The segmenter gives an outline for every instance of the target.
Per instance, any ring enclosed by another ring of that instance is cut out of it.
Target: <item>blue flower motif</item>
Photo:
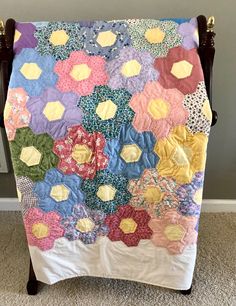
[[[110,60],[118,56],[119,50],[124,47],[129,46],[131,43],[130,37],[127,31],[128,25],[124,22],[118,21],[114,22],[98,21],[90,28],[84,28],[83,36],[85,37],[84,47],[88,54],[93,55],[99,55],[104,57],[109,60]]]
[[[105,152],[109,157],[108,170],[113,173],[122,175],[128,178],[128,179],[139,178],[145,168],[155,168],[159,158],[153,150],[156,140],[154,136],[151,132],[145,132],[139,133],[130,125],[123,125],[117,138],[109,141],[108,140],[105,148]]]
[[[203,172],[197,172],[193,178],[192,182],[189,184],[185,184],[179,187],[176,192],[177,196],[178,196],[179,202],[178,210],[182,215],[187,216],[199,216],[200,214],[202,197],[204,174]]]
[[[22,87],[25,89],[30,96],[36,96],[40,95],[43,90],[47,87],[54,86],[57,80],[57,75],[53,71],[54,66],[55,62],[54,58],[49,55],[45,56],[41,56],[38,52],[33,49],[26,48],[22,50],[20,54],[15,57],[13,64],[13,70],[11,76],[10,83],[9,87],[13,88]]]
[[[85,202],[87,206],[91,209],[100,210],[107,214],[115,213],[117,209],[120,205],[127,205],[131,197],[130,193],[127,189],[128,179],[120,175],[113,174],[106,170],[98,172],[93,180],[84,180],[82,184],[82,190],[86,193],[86,198]]]
[[[80,191],[81,179],[76,175],[65,175],[55,168],[53,168],[46,172],[44,181],[37,182],[34,187],[34,191],[37,195],[39,199],[39,203],[38,206],[43,210],[47,212],[50,211],[56,211],[64,217],[66,217],[71,214],[74,204],[81,203],[84,199],[84,194]]]

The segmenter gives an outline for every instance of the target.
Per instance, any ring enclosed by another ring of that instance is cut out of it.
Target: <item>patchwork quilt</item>
[[[177,289],[190,289],[195,264],[199,217],[201,208],[206,152],[212,116],[204,82],[203,74],[198,54],[198,30],[196,18],[188,19],[142,19],[86,22],[50,22],[16,23],[14,46],[15,54],[4,115],[6,130],[9,142],[19,198],[32,262],[38,280],[50,284],[67,278],[84,275],[131,280]]]

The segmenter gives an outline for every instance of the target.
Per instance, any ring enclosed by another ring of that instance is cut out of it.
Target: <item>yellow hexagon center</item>
[[[145,188],[144,197],[147,202],[154,203],[159,203],[162,199],[164,195],[164,194],[160,189],[159,187],[148,187],[146,189]]]
[[[91,70],[87,64],[77,64],[79,65],[74,65],[71,71],[70,70],[70,75],[74,80],[78,81],[82,81],[88,78],[89,78],[90,74],[91,74]]]
[[[22,33],[17,30],[15,30],[14,39],[14,43],[16,43],[20,38],[22,34],[20,34]]]
[[[120,155],[127,163],[136,162],[140,159],[142,152],[140,148],[135,144],[130,144],[132,145],[124,145],[120,154]]]
[[[185,235],[186,231],[185,230],[181,225],[177,224],[169,224],[171,225],[167,225],[164,230],[164,234],[168,240],[173,241],[179,241],[183,239]]]
[[[137,223],[131,218],[125,218],[121,220],[119,227],[123,232],[123,233],[127,234],[134,233],[136,231],[137,227]]]
[[[187,61],[186,60],[182,60],[182,61],[177,62],[172,65],[171,74],[175,76],[178,79],[182,79],[190,76],[192,72],[193,65]]]
[[[101,185],[103,186],[99,186],[97,193],[97,197],[99,197],[102,201],[107,202],[105,201],[110,201],[114,199],[116,193],[116,189],[113,186],[109,185]]]
[[[178,145],[175,149],[174,153],[172,157],[172,159],[176,164],[178,166],[186,166],[190,164],[192,159],[193,155],[192,149],[190,147],[182,145]]]
[[[92,156],[92,152],[90,148],[86,145],[83,145],[77,144],[73,147],[71,156],[78,164],[89,163],[91,160]]]
[[[114,45],[114,42],[115,44],[117,38],[116,34],[115,34],[111,31],[103,31],[105,32],[100,32],[98,35],[96,40],[101,47],[106,47]]]
[[[117,109],[117,105],[112,102],[111,100],[106,100],[108,101],[101,102],[97,105],[96,112],[99,117],[103,120],[106,120],[111,119],[115,116]]]
[[[32,229],[32,234],[38,239],[42,239],[48,237],[49,233],[49,229],[48,225],[47,225],[43,223],[40,222],[38,223],[33,224]]]
[[[89,218],[81,218],[83,219],[79,219],[76,225],[76,229],[83,233],[85,233],[89,232],[93,230],[95,226],[94,222]]]
[[[53,121],[61,119],[64,113],[65,109],[64,105],[59,101],[52,101],[47,103],[43,111],[43,113],[45,116],[49,121]]]
[[[148,42],[154,44],[160,43],[164,40],[165,36],[165,32],[163,32],[159,27],[155,27],[157,28],[147,29],[147,31],[145,33],[145,37]]]
[[[202,107],[202,112],[205,116],[211,123],[212,120],[212,112],[210,107],[209,100],[205,100]]]
[[[139,74],[141,70],[141,64],[136,60],[131,60],[124,63],[121,68],[121,73],[126,77],[131,77],[139,75]]]
[[[167,118],[165,117],[169,117],[168,116],[170,109],[169,103],[165,101],[162,99],[151,99],[148,104],[147,109],[148,113],[153,117],[153,119],[157,120]]]
[[[65,45],[67,42],[69,38],[69,37],[65,31],[66,30],[57,30],[52,32],[50,37],[49,40],[54,46]]]
[[[20,158],[20,160],[24,162],[27,166],[31,166],[38,165],[40,163],[41,157],[42,156],[40,152],[33,146],[29,146],[27,147],[23,147],[21,151]]]
[[[202,188],[198,188],[193,197],[194,202],[199,205],[201,205],[202,201],[203,188],[202,190]]]
[[[70,192],[70,191],[67,187],[62,184],[58,184],[60,185],[54,185],[51,189],[50,193],[50,197],[54,199],[57,202],[59,202],[67,200],[69,196]]]
[[[39,67],[37,63],[26,63],[21,67],[20,71],[25,78],[29,80],[37,80],[40,76],[42,72],[41,68]]]

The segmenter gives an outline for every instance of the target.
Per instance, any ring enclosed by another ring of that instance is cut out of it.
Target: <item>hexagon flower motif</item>
[[[47,87],[52,86],[56,83],[57,77],[53,71],[55,60],[50,56],[42,56],[33,49],[26,48],[21,51],[21,53],[15,57],[9,87],[13,88],[18,87],[22,87],[25,89],[29,96],[36,96],[40,95],[43,90]]]
[[[157,217],[161,217],[165,211],[171,208],[177,208],[179,204],[179,200],[176,192],[179,186],[172,178],[163,177],[159,175],[156,169],[145,169],[142,175],[139,179],[129,181],[129,185],[128,189],[132,196],[128,204],[138,209],[142,208],[147,210],[151,216]]]
[[[195,91],[199,82],[204,80],[204,78],[200,61],[199,56],[196,49],[187,50],[181,47],[177,47],[171,49],[166,57],[160,58],[156,58],[154,66],[160,73],[159,81],[161,85],[165,88],[175,88],[182,92],[184,95],[192,93]]]
[[[34,187],[34,191],[37,195],[39,200],[38,206],[44,211],[55,211],[64,217],[66,217],[71,214],[74,205],[83,201],[84,197],[83,193],[80,191],[81,185],[81,178],[74,174],[72,175],[65,175],[58,170],[54,168],[49,170],[48,170],[43,181],[37,182]]]
[[[204,81],[201,82],[200,81],[195,92],[191,94],[185,95],[184,104],[185,108],[189,111],[189,117],[187,122],[186,125],[191,132],[193,133],[202,132],[206,134],[208,136],[210,132],[211,125],[212,119],[212,112],[205,85]]]
[[[27,212],[24,217],[24,222],[28,243],[31,246],[35,246],[44,251],[48,250],[52,248],[56,239],[63,237],[64,233],[64,229],[60,226],[61,217],[56,212],[52,212],[44,213],[41,209],[37,208],[30,208]]]
[[[113,173],[121,175],[126,177],[129,179],[135,178],[139,178],[145,168],[154,168],[156,165],[159,159],[153,150],[156,140],[152,133],[148,132],[139,133],[130,125],[123,125],[117,138],[108,141],[106,146],[105,151],[109,158],[108,170]]]
[[[84,47],[87,53],[91,55],[99,55],[103,57],[108,60],[110,60],[118,56],[119,50],[125,47],[130,45],[131,43],[129,35],[127,31],[127,24],[123,21],[96,21],[91,28],[83,28],[84,32],[85,40]]]
[[[23,215],[27,212],[29,208],[37,207],[38,205],[38,199],[34,192],[33,191],[34,183],[30,178],[22,176],[17,176],[16,179],[16,183],[18,199],[22,210]]]
[[[79,23],[57,22],[50,22],[45,25],[37,28],[35,36],[38,40],[38,45],[36,49],[40,54],[45,55],[51,55],[57,60],[63,60],[69,57],[69,56],[72,51],[81,50],[83,47],[83,37],[81,31],[81,27]]]
[[[178,28],[178,33],[183,37],[182,46],[187,50],[189,50],[193,48],[198,48],[199,44],[198,26],[197,19],[195,18],[193,18],[186,22],[180,24]]]
[[[120,49],[119,57],[107,63],[107,70],[110,77],[108,84],[112,89],[116,89],[123,88],[127,89],[131,94],[142,91],[146,82],[151,81],[157,80],[160,74],[153,68],[154,58],[147,52],[142,52],[130,47]]]
[[[88,132],[98,131],[103,133],[106,138],[115,138],[119,134],[120,128],[122,124],[131,122],[134,116],[134,113],[128,104],[131,98],[131,94],[128,93],[125,89],[113,90],[106,86],[100,86],[95,88],[94,92],[90,95],[85,97],[81,97],[79,102],[79,106],[84,112],[83,125]]]
[[[69,58],[63,61],[58,61],[55,67],[55,71],[58,75],[59,79],[56,86],[60,91],[65,92],[74,92],[80,95],[84,96],[88,95],[92,93],[96,85],[106,85],[108,77],[105,68],[105,61],[102,57],[98,56],[89,56],[83,51],[74,51],[70,54]]]
[[[206,150],[208,139],[206,135],[202,133],[191,134],[188,129],[184,126],[176,126],[172,131],[167,138],[159,140],[155,147],[154,151],[157,153],[160,158],[157,168],[160,175],[174,178],[179,184],[183,184],[190,183],[195,173],[199,171],[203,171],[205,167],[206,155]]]
[[[141,19],[137,22],[131,23],[129,25],[128,31],[131,37],[132,41],[132,45],[135,49],[143,51],[147,51],[155,57],[159,57],[166,56],[169,50],[177,46],[181,45],[182,41],[181,35],[177,31],[178,25],[176,22],[169,20],[160,21],[160,20]]]
[[[187,246],[192,244],[196,244],[197,240],[197,232],[194,227],[197,225],[198,219],[197,217],[188,217],[182,216],[174,209],[169,209],[162,218],[154,218],[149,222],[149,226],[152,230],[153,234],[151,239],[155,246],[166,248],[170,254],[181,254]]]
[[[100,236],[105,236],[108,232],[108,227],[104,222],[106,215],[102,212],[98,210],[89,210],[86,206],[81,204],[78,204],[74,206],[72,214],[66,218],[63,219],[61,223],[65,230],[64,236],[70,241],[77,240],[81,240],[85,244],[92,244],[96,242],[96,239]]]
[[[167,137],[169,133],[172,128],[178,125],[183,125],[186,123],[188,116],[188,111],[184,108],[183,103],[184,99],[184,95],[176,89],[166,89],[157,82],[148,82],[145,86],[143,91],[133,96],[129,104],[131,108],[135,111],[135,116],[133,121],[133,125],[137,131],[141,132],[144,131],[151,131],[158,138]]]
[[[81,110],[77,105],[79,97],[73,93],[62,93],[54,88],[47,88],[42,94],[41,96],[30,98],[27,103],[27,107],[31,114],[31,120],[29,125],[32,130],[36,134],[48,133],[53,139],[57,139],[65,136],[68,127],[82,122],[82,118],[83,114]]]
[[[199,216],[200,214],[202,200],[203,188],[204,173],[202,172],[197,172],[194,176],[191,182],[188,184],[181,185],[176,191],[179,201],[178,211],[183,215],[188,216]]]
[[[118,206],[127,204],[132,196],[127,189],[128,180],[124,177],[120,175],[114,175],[106,170],[104,171],[99,171],[96,175],[93,180],[85,180],[82,185],[82,189],[86,195],[85,202],[88,207],[92,209],[97,209],[101,210],[107,214],[114,213],[117,209]]]
[[[97,171],[101,170],[106,168],[108,163],[108,158],[103,152],[106,142],[104,136],[100,133],[95,132],[92,134],[87,133],[82,126],[79,125],[68,128],[68,134],[63,138],[55,141],[53,151],[58,156],[60,160],[58,166],[61,171],[67,174],[75,173],[85,179],[93,179]]]
[[[53,146],[53,142],[52,138],[45,134],[36,135],[28,128],[22,128],[16,130],[15,139],[9,143],[13,162],[14,171],[16,176],[25,176],[29,177],[32,181],[36,181],[44,179],[44,176],[47,170],[51,168],[56,166],[58,162],[58,158],[52,151]]]
[[[6,102],[4,112],[4,122],[8,140],[14,140],[15,135],[17,127],[18,128],[25,127],[29,125],[30,118],[30,114],[26,108],[26,103],[28,99],[28,98],[27,94],[23,88],[9,88]]]
[[[150,218],[149,214],[144,210],[136,210],[132,207],[128,205],[118,207],[118,211],[114,214],[107,216],[105,222],[109,228],[109,232],[108,237],[111,241],[123,241],[128,247],[137,246],[141,239],[151,239],[152,231],[148,225]]]
[[[23,48],[35,48],[37,45],[37,40],[34,36],[36,29],[35,25],[31,23],[22,23],[16,22],[15,27],[14,42],[13,49],[15,54],[19,54]]]

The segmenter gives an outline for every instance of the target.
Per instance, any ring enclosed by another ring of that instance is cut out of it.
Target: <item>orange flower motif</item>
[[[194,174],[199,171],[203,171],[205,167],[206,155],[206,150],[208,139],[206,135],[202,133],[191,134],[187,128],[183,126],[178,126],[173,129],[171,133],[167,138],[159,140],[155,146],[154,150],[160,158],[159,162],[157,166],[158,172],[161,176],[169,176],[173,178],[180,184],[190,183],[192,180]]]

